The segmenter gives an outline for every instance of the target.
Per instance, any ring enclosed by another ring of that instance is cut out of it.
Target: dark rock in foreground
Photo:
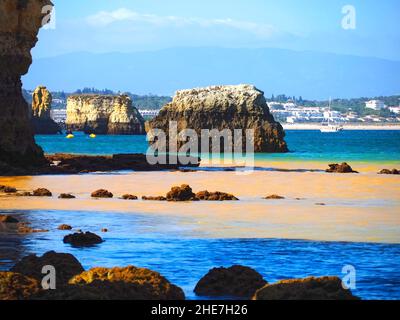
[[[15,272],[0,272],[0,300],[25,300],[30,299],[33,295],[37,294],[40,290],[39,284],[36,280]]]
[[[52,194],[48,189],[44,188],[39,188],[35,190],[32,193],[33,196],[42,197],[51,197],[52,195]]]
[[[76,275],[84,271],[83,267],[77,259],[73,255],[65,253],[57,253],[53,251],[48,251],[43,256],[39,257],[35,255],[30,255],[23,258],[10,270],[16,272],[37,280],[37,281],[41,282],[44,276],[42,273],[42,268],[47,265],[55,266],[56,274],[56,286],[66,285],[71,278]]]
[[[84,232],[86,233],[75,233],[65,236],[63,240],[64,243],[68,243],[76,247],[90,246],[104,242],[103,241],[103,239],[99,236],[93,233],[89,232]]]
[[[211,201],[232,201],[240,200],[234,196],[234,195],[223,192],[215,191],[217,192],[201,191],[197,193],[196,194],[196,198],[200,200]]]
[[[381,170],[378,174],[396,175],[399,175],[400,174],[400,170],[395,169],[389,170],[391,169],[385,169]]]
[[[213,268],[198,282],[194,290],[195,293],[200,296],[217,297],[228,297],[251,298],[257,290],[267,284],[267,283],[258,272],[251,268],[243,266],[236,265],[228,268]]]
[[[273,284],[268,284],[256,292],[253,298],[255,300],[359,300],[350,291],[343,288],[341,279],[337,277],[322,277],[318,278],[312,277],[303,279],[283,280]]]
[[[169,201],[189,201],[198,200],[193,192],[191,187],[186,184],[182,184],[184,185],[172,187],[170,191],[167,193],[166,198]]]
[[[91,197],[96,198],[112,198],[113,196],[113,194],[107,190],[103,189],[99,189],[91,193]]]
[[[358,172],[353,170],[350,165],[349,165],[345,162],[341,164],[329,164],[329,169],[326,169],[326,172],[331,173],[358,173]]]
[[[70,283],[78,296],[72,298],[87,299],[128,300],[184,300],[185,296],[182,289],[170,283],[168,280],[158,273],[144,268],[139,268],[132,266],[121,268],[117,267],[113,268],[94,268],[80,274],[71,279]],[[81,296],[79,297],[81,288]]]

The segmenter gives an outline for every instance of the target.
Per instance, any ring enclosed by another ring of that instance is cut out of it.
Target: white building
[[[50,111],[50,116],[54,121],[58,123],[62,123],[66,121],[67,115],[66,109],[58,109],[52,108]]]
[[[366,102],[365,101],[366,108],[376,110],[381,110],[385,108],[386,107],[383,101],[379,100],[371,100]]]
[[[140,109],[138,110],[140,114],[144,117],[146,116],[149,117],[156,117],[158,114],[160,110],[143,109]]]
[[[400,114],[400,106],[396,107],[389,107],[390,112],[397,114]]]

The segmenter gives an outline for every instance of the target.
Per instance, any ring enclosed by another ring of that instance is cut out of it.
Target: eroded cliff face
[[[226,86],[215,86],[178,91],[174,97],[172,102],[163,107],[157,117],[147,123],[147,131],[154,129],[163,129],[168,138],[169,121],[176,121],[178,133],[184,129],[194,129],[198,135],[200,145],[201,129],[216,129],[220,131],[226,129],[242,129],[242,137],[245,137],[245,129],[254,129],[254,152],[288,152],[286,143],[284,139],[285,134],[280,123],[276,122],[270,112],[264,97],[264,93],[253,86],[244,84],[246,85]],[[245,139],[243,138],[242,143],[242,150],[245,151]],[[178,142],[179,149],[185,142]]]
[[[67,128],[71,130],[82,131],[87,133],[106,134],[144,134],[144,119],[133,105],[131,99],[125,95],[116,96],[104,95],[73,95],[68,98],[67,103],[67,118],[66,122]]]
[[[36,134],[56,134],[61,131],[60,127],[51,118],[50,112],[51,110],[52,96],[45,86],[38,86],[33,93],[32,100],[32,117],[31,121],[33,125],[35,135]]]
[[[0,162],[14,166],[32,166],[44,163],[43,151],[35,144],[29,115],[30,109],[22,96],[21,87],[21,76],[27,73],[32,60],[30,52],[31,48],[36,45],[38,32],[42,24],[43,19],[47,13],[42,13],[43,7],[52,3],[48,0],[1,0],[0,5],[0,131]]]

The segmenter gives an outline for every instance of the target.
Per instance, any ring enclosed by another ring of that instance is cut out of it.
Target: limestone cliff
[[[168,136],[169,121],[176,121],[178,126],[178,132],[184,129],[194,129],[200,137],[201,129],[217,129],[220,131],[224,129],[241,129],[243,137],[245,134],[245,129],[254,129],[254,152],[288,152],[287,146],[284,140],[284,132],[282,126],[275,120],[270,112],[264,97],[264,93],[253,86],[244,84],[235,86],[215,86],[178,91],[173,99],[173,101],[162,108],[158,116],[147,123],[147,130],[158,128],[164,130]],[[178,148],[185,143],[183,142],[178,142]],[[245,150],[245,140],[243,139],[243,150]]]
[[[25,166],[42,164],[45,160],[41,148],[36,145],[34,141],[33,134],[29,118],[29,107],[22,96],[21,85],[21,76],[27,73],[32,60],[30,52],[31,48],[35,46],[38,32],[42,24],[42,20],[47,13],[41,13],[44,6],[51,4],[50,0],[2,0],[0,3],[0,131],[0,163],[16,166]]]
[[[33,125],[35,135],[36,134],[58,134],[61,130],[57,123],[54,122],[50,115],[52,99],[52,96],[45,86],[38,86],[33,93],[32,98],[32,117],[31,121]]]
[[[66,125],[69,130],[83,131],[87,133],[106,134],[144,134],[144,119],[133,105],[131,99],[125,95],[114,96],[108,95],[93,95],[88,94],[84,95],[74,95],[69,97],[67,101],[67,116]]]

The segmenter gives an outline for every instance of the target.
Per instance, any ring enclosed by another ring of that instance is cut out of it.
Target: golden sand
[[[31,190],[38,187],[46,187],[54,193],[52,198],[0,196],[0,209],[29,209],[108,211],[165,215],[189,217],[195,234],[201,236],[221,238],[278,238],[341,241],[400,243],[400,176],[380,175],[370,172],[358,174],[330,174],[319,172],[274,172],[258,171],[245,175],[234,172],[139,172],[123,174],[97,174],[61,176],[13,177],[0,177],[0,184],[10,185],[22,190]],[[144,201],[129,201],[117,199],[123,194],[148,195],[165,195],[172,185],[189,184],[195,192],[203,190],[229,192],[240,198],[238,202],[199,202],[179,203]],[[114,193],[114,199],[90,199],[90,192],[102,187]],[[56,199],[59,193],[72,192],[78,199],[66,200]],[[261,198],[273,194],[284,196],[285,200],[265,200]],[[326,205],[315,205],[322,202]]]

